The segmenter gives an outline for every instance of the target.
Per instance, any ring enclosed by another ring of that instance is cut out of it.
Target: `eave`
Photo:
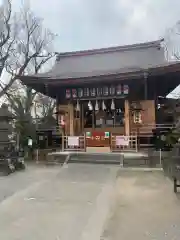
[[[112,80],[117,81],[124,81],[130,79],[138,79],[142,78],[146,74],[147,78],[151,76],[155,76],[164,75],[168,73],[179,73],[180,71],[180,62],[175,62],[177,63],[169,63],[162,65],[150,68],[137,70],[128,72],[122,72],[122,70],[118,72],[117,71],[113,73],[111,72],[104,74],[92,75],[87,77],[66,78],[41,77],[37,76],[16,76],[26,85],[30,85],[28,86],[37,85],[44,85],[42,86],[49,85],[68,86],[74,84],[85,84],[92,83],[92,80],[94,83],[103,82],[107,82]]]

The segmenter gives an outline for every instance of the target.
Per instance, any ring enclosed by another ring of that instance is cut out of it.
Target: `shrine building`
[[[57,55],[55,66],[49,72],[30,76],[19,76],[20,80],[26,85],[44,94],[57,100],[57,120],[59,127],[64,128],[64,135],[71,136],[86,136],[87,146],[109,146],[111,135],[123,135],[128,136],[137,135],[141,140],[142,145],[147,143],[144,138],[148,139],[152,136],[153,130],[160,126],[164,126],[167,124],[173,124],[173,119],[158,113],[159,109],[159,101],[165,97],[180,84],[180,62],[167,62],[165,58],[165,51],[162,45],[162,40],[156,41],[129,45],[82,51],[61,53]],[[92,138],[95,133],[96,137]],[[98,132],[99,138],[97,136]]]

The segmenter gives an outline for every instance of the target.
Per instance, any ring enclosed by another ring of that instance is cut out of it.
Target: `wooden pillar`
[[[84,131],[84,123],[85,125],[84,118],[84,104],[82,101],[81,106],[81,110],[80,114],[81,118],[81,133],[85,132]]]
[[[56,94],[56,123],[57,129],[59,126],[59,108],[58,97]],[[59,130],[59,129],[58,128],[58,130]]]
[[[144,74],[144,99],[147,100],[148,98],[148,92],[147,81],[148,75],[146,71]]]
[[[129,113],[130,115],[129,101],[127,100],[125,100],[125,135],[128,136],[130,135],[130,120]]]
[[[63,117],[63,119],[65,123],[64,130],[63,134],[64,132],[64,135],[70,135],[70,112],[69,105],[59,105],[59,115],[58,113],[59,123]]]
[[[74,108],[73,104],[69,104],[68,106],[69,112],[69,130],[70,136],[73,136],[74,134]]]

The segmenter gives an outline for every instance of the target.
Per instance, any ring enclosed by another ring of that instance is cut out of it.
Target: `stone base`
[[[93,153],[110,153],[111,152],[110,147],[87,147],[86,150],[86,152]]]

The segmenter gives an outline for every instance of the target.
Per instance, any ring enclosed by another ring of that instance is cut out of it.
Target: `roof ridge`
[[[158,39],[160,40],[146,42],[140,43],[131,44],[127,45],[116,46],[101,48],[85,50],[73,51],[67,52],[57,53],[57,57],[56,60],[59,61],[61,57],[79,56],[90,55],[94,54],[98,54],[112,52],[119,51],[123,51],[141,48],[155,47],[159,47],[163,40],[165,39]]]

